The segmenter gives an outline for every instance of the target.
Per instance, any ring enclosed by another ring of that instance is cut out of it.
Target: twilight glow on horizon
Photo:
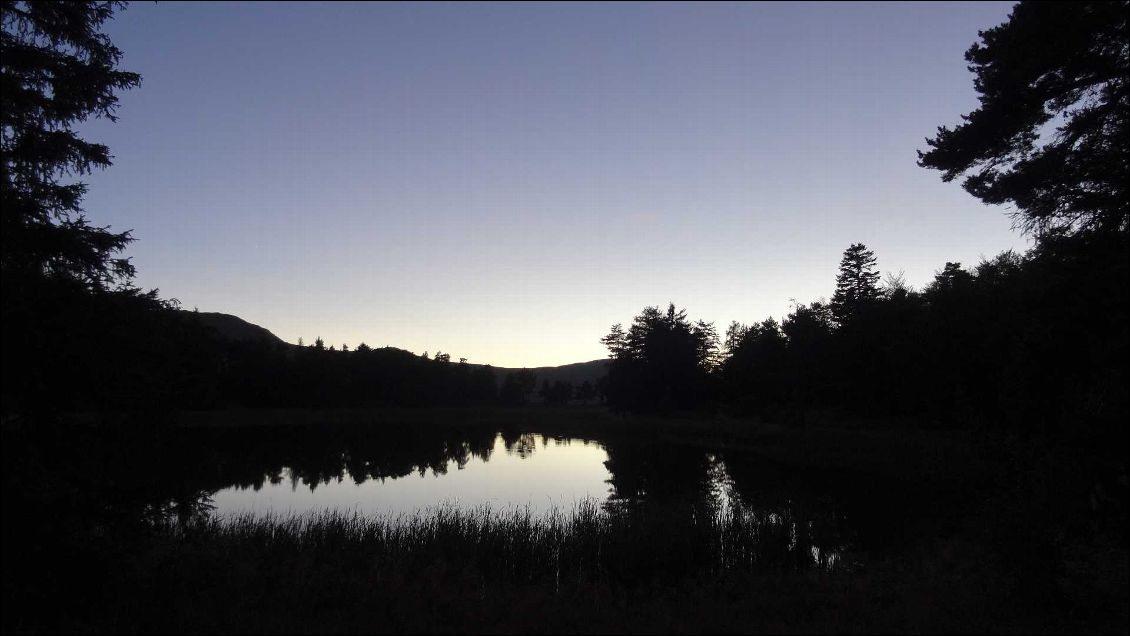
[[[718,326],[784,316],[792,303],[830,297],[843,249],[862,241],[876,253],[882,272],[899,273],[919,289],[949,260],[969,266],[1005,250],[1029,246],[1001,207],[987,207],[915,160],[939,125],[954,125],[978,103],[963,55],[982,30],[1004,22],[1013,3],[495,4],[164,3],[131,5],[104,29],[124,55],[120,68],[142,74],[141,87],[120,94],[119,122],[87,122],[83,137],[109,146],[115,165],[91,176],[84,206],[92,224],[133,231],[137,285],[180,300],[184,308],[232,313],[289,341],[387,345],[509,367],[557,365],[605,357],[600,339],[616,321],[627,324],[645,306],[673,303]]]

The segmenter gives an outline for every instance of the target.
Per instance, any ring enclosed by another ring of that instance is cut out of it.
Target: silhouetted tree
[[[961,263],[947,262],[942,269],[936,272],[934,280],[924,289],[927,296],[934,298],[966,288],[973,282],[973,276],[961,267]]]
[[[556,380],[549,394],[549,403],[554,404],[567,404],[573,396],[574,389],[572,383],[562,380]]]
[[[914,288],[908,284],[905,278],[905,272],[901,270],[898,274],[888,273],[882,285],[881,292],[881,296],[885,299],[902,299],[914,294],[915,292]]]
[[[1127,233],[1129,164],[1126,158],[1130,104],[1130,53],[1127,25],[1128,2],[1022,2],[1015,6],[1005,24],[980,32],[981,41],[972,45],[966,53],[981,106],[963,117],[963,123],[952,129],[940,126],[935,137],[926,141],[931,150],[919,153],[920,166],[941,170],[946,182],[965,174],[963,188],[986,203],[1015,205],[1015,218],[1024,229],[1042,234],[1050,230]],[[1044,129],[1053,122],[1057,124],[1053,134]]]
[[[504,404],[513,405],[519,405],[526,404],[537,386],[537,376],[531,371],[524,369],[520,371],[507,373],[502,384],[499,397]]]
[[[796,304],[791,313],[781,322],[781,329],[787,340],[788,363],[787,376],[796,416],[804,423],[807,409],[828,404],[830,381],[830,357],[834,354],[831,347],[835,322],[829,304],[814,301],[808,305]]]
[[[875,269],[876,260],[873,252],[867,249],[865,245],[857,243],[845,250],[840,265],[836,283],[836,287],[831,303],[832,314],[838,323],[842,325],[847,324],[857,317],[877,300],[881,295],[878,283],[880,275]]]
[[[677,310],[672,302],[664,314],[656,307],[646,307],[634,320],[627,332],[617,323],[601,340],[609,350],[611,360],[606,391],[609,404],[618,409],[637,410],[664,410],[702,405],[708,400],[710,387],[709,375],[717,358],[718,338],[711,323],[689,323],[685,310]]]
[[[472,387],[471,392],[474,401],[480,403],[494,403],[499,397],[499,390],[497,384],[495,369],[490,365],[485,366],[477,367],[471,374],[470,382]]]
[[[747,327],[732,327],[731,335],[736,341],[731,344],[731,353],[724,362],[722,370],[728,394],[732,400],[743,408],[764,412],[765,408],[777,405],[784,395],[786,339],[776,320],[770,318]]]
[[[700,320],[695,323],[693,334],[698,348],[697,356],[704,370],[709,373],[715,371],[721,363],[721,354],[719,348],[719,339],[714,324]]]
[[[121,53],[100,29],[125,4],[116,2],[24,2],[0,1],[0,257],[4,410],[37,417],[72,408],[137,410],[173,407],[205,400],[218,361],[204,328],[173,301],[159,300],[156,290],[144,292],[132,286],[134,267],[118,254],[133,240],[128,232],[116,233],[88,222],[81,204],[88,187],[79,179],[112,163],[107,146],[81,138],[75,127],[91,119],[115,120],[116,92],[140,85],[140,75],[117,69]]]
[[[591,381],[585,380],[577,387],[575,396],[577,400],[586,404],[591,400],[597,397],[596,386]]]
[[[617,359],[623,357],[627,352],[627,337],[624,332],[621,324],[617,323],[612,326],[608,335],[601,337],[601,342],[608,348],[610,358]]]
[[[0,43],[0,80],[3,84],[3,107],[0,111],[2,170],[0,185],[2,264],[4,287],[29,278],[46,277],[76,282],[93,291],[128,286],[135,270],[127,259],[112,257],[132,241],[129,232],[117,233],[89,224],[80,205],[88,186],[68,178],[112,165],[108,147],[81,139],[73,126],[94,117],[116,121],[117,91],[139,86],[140,75],[116,69],[122,54],[99,29],[125,2],[4,2],[0,5],[2,20]]]
[[[926,290],[935,352],[949,365],[952,380],[936,384],[953,388],[951,400],[943,393],[937,396],[956,413],[960,404],[1021,429],[1056,431],[1069,421],[1076,436],[1096,436],[1124,446],[1127,414],[1128,306],[1130,284],[1128,224],[1130,69],[1127,22],[1128,2],[1024,2],[1016,5],[1005,23],[980,33],[980,40],[965,53],[981,105],[952,130],[942,126],[919,157],[920,166],[941,170],[946,182],[964,175],[964,189],[988,204],[1012,204],[1017,225],[1036,236],[1036,247],[1024,256],[1004,255],[975,267],[971,281],[954,269]],[[958,356],[969,354],[960,364],[945,355]]]
[[[602,402],[606,402],[608,394],[608,375],[605,375],[598,378],[595,384],[596,398]]]
[[[549,405],[560,404],[565,404],[573,397],[573,389],[572,384],[561,380],[557,380],[550,384],[548,380],[544,380],[538,394],[545,404]]]
[[[791,348],[810,351],[824,347],[834,328],[834,317],[828,304],[817,301],[807,305],[799,304],[795,305],[793,310],[784,320],[781,325],[782,330],[788,339]]]
[[[873,397],[875,410],[890,414],[909,414],[920,407],[922,385],[927,381],[922,371],[930,362],[921,355],[922,298],[906,281],[901,273],[889,274],[881,289],[881,297],[874,306],[867,327],[861,330],[864,334],[864,347],[870,348],[856,354],[871,360],[869,383],[882,389]],[[856,391],[864,395],[868,388],[865,383],[857,384]]]
[[[733,320],[726,331],[723,349],[723,357],[728,358],[732,356],[734,352],[740,345],[749,327]]]

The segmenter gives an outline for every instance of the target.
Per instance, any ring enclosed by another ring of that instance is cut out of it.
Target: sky
[[[91,223],[132,231],[136,285],[179,300],[184,308],[235,314],[291,342],[391,346],[507,367],[557,365],[605,357],[599,338],[649,305],[686,307],[689,317],[725,325],[785,316],[791,305],[831,297],[842,250],[859,241],[875,251],[880,267],[921,289],[948,260],[970,265],[1005,250],[1029,247],[1003,207],[984,206],[955,183],[916,165],[917,152],[940,125],[953,126],[978,103],[963,54],[982,30],[1005,21],[1012,3],[490,4],[160,3],[134,3],[104,28],[123,53],[121,68],[143,75],[141,87],[122,93],[117,122],[89,121],[80,129],[85,138],[109,145],[115,165],[91,176],[84,206]]]

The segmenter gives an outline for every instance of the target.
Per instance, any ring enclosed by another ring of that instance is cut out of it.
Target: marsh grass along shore
[[[78,429],[66,429],[72,443],[55,448],[44,432],[5,432],[5,501],[20,523],[6,525],[6,546],[26,546],[6,560],[5,599],[25,606],[62,608],[57,613],[4,613],[5,632],[300,632],[897,631],[1119,631],[1126,623],[1127,557],[1117,515],[1104,521],[1086,502],[1089,473],[1046,444],[992,435],[820,424],[801,429],[730,417],[621,418],[593,408],[541,408],[343,412],[277,411],[190,414],[156,440],[98,429],[85,444]],[[698,499],[582,501],[543,516],[518,508],[431,508],[409,516],[358,516],[339,511],[304,515],[213,515],[205,506],[226,465],[241,479],[282,461],[308,463],[308,474],[333,476],[343,466],[338,441],[377,435],[370,446],[352,446],[357,453],[406,452],[423,465],[438,465],[452,447],[526,434],[598,440],[609,452],[618,489],[675,487],[696,456],[719,454],[751,505],[711,506]],[[867,506],[845,508],[867,532],[855,537],[822,515],[826,500],[866,493]],[[821,486],[812,492],[795,488],[800,477]],[[195,477],[168,481],[173,468]],[[191,461],[172,465],[179,451]]]

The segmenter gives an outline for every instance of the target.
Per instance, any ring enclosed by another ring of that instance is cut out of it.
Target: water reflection
[[[524,459],[532,456],[536,448],[536,435],[529,433],[517,435],[513,435],[499,434],[504,441],[506,452]]]
[[[839,503],[821,495],[810,499],[802,488],[773,490],[773,496],[765,496],[766,488],[772,485],[780,486],[779,469],[753,456],[731,453],[727,456],[707,452],[691,446],[641,442],[609,445],[607,462],[612,490],[606,504],[608,510],[617,514],[663,518],[663,527],[706,525],[742,532],[728,538],[733,544],[723,558],[772,564],[790,569],[835,568],[853,544],[853,536],[846,525],[847,517]]]
[[[621,516],[632,533],[688,537],[701,536],[699,529],[717,530],[729,544],[724,559],[773,563],[786,568],[833,567],[857,547],[879,544],[894,515],[904,512],[875,496],[875,484],[854,483],[840,475],[826,475],[777,466],[748,453],[617,435],[591,439],[481,426],[458,429],[417,427],[371,429],[358,427],[230,429],[192,430],[157,452],[132,453],[126,448],[86,448],[86,453],[59,459],[61,472],[91,470],[92,501],[111,502],[98,510],[155,520],[184,520],[197,516],[221,517],[243,513],[283,515],[328,510],[395,516],[446,503],[468,508],[488,505],[497,510],[528,507],[534,515],[555,508],[569,511],[581,500],[594,500],[606,514]],[[696,553],[696,545],[671,545],[671,549]]]
[[[585,499],[603,500],[608,493],[607,473],[602,464],[606,454],[600,445],[572,444],[572,440],[558,439],[551,446],[544,435],[538,448],[538,435],[524,434],[511,439],[499,433],[491,445],[449,444],[434,458],[411,466],[398,465],[392,470],[389,463],[367,458],[352,448],[344,452],[340,465],[335,469],[312,470],[301,466],[281,466],[250,486],[238,483],[214,493],[215,514],[234,515],[248,512],[286,514],[315,512],[329,509],[370,514],[409,515],[422,508],[447,504],[468,508],[488,505],[494,508],[527,507],[536,515],[557,508],[569,509],[575,502]]]

